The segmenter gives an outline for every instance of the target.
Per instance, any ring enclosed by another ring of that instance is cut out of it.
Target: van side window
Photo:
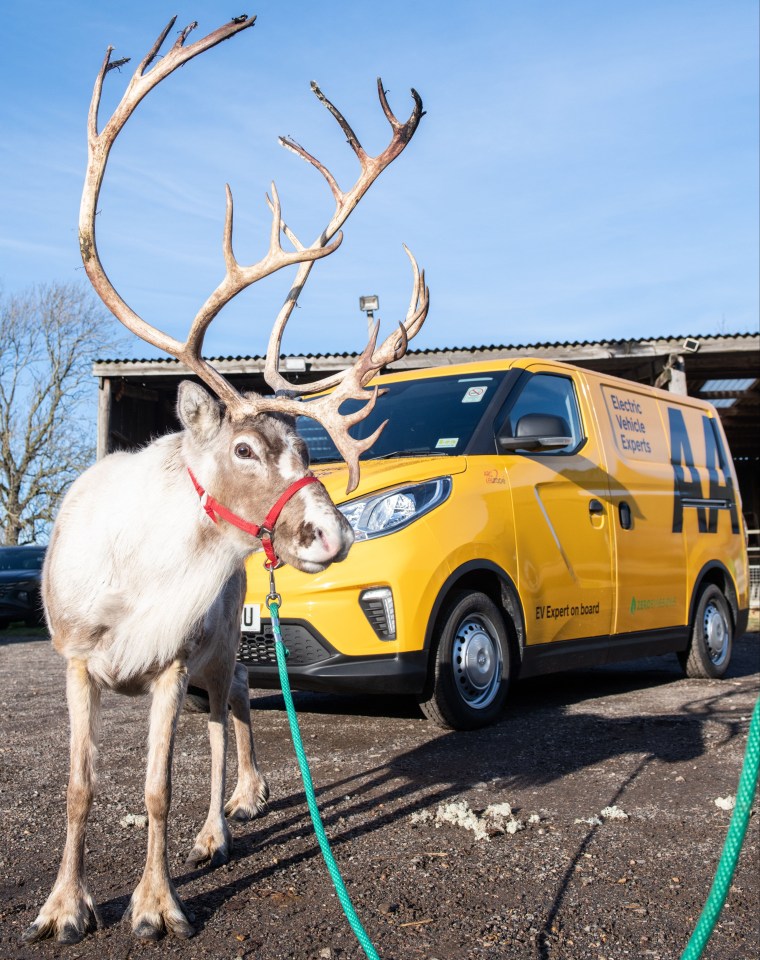
[[[496,423],[497,435],[517,437],[525,435],[525,425],[542,417],[559,418],[563,423],[563,435],[571,437],[571,441],[566,446],[550,451],[553,455],[574,452],[584,438],[579,409],[573,382],[570,378],[559,375],[539,373],[530,375],[517,386],[518,395],[509,397]]]

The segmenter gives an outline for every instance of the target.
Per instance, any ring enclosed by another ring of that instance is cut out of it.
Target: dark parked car
[[[30,546],[0,546],[0,630],[17,621],[22,621],[27,625],[32,626],[41,623],[43,618],[40,590],[41,582],[41,570],[45,554],[45,547]]]

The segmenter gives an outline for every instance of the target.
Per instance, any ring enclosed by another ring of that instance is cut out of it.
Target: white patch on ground
[[[147,815],[141,814],[134,814],[128,813],[119,820],[120,825],[125,828],[133,827],[140,828],[146,828],[148,820]]]
[[[476,839],[489,841],[495,835],[513,835],[525,829],[525,822],[515,817],[510,803],[493,804],[486,808],[480,816],[473,810],[466,801],[454,801],[449,803],[439,805],[435,814],[428,810],[413,813],[409,819],[413,826],[433,822],[438,829],[444,825],[450,825],[473,832]],[[538,814],[532,814],[528,823],[537,824],[541,819]]]
[[[734,795],[729,795],[723,798],[719,797],[714,800],[715,805],[720,809],[726,811],[730,811],[734,809],[736,804],[736,799]]]
[[[434,815],[428,810],[413,812],[410,817],[410,821],[413,826],[418,826],[424,823],[429,822],[434,819]]]
[[[585,824],[591,826],[601,826],[605,820],[611,820],[624,821],[629,819],[629,815],[615,804],[602,809],[598,815],[593,815],[589,817],[575,818],[575,824]]]

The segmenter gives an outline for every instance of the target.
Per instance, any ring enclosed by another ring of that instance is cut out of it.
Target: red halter
[[[275,524],[283,508],[293,495],[304,487],[313,483],[320,483],[319,479],[313,475],[307,475],[293,482],[280,497],[269,511],[261,525],[255,525],[243,519],[225,507],[208,494],[198,481],[189,466],[188,473],[201,500],[201,505],[206,513],[215,524],[219,517],[256,538],[260,538],[267,558],[264,566],[272,570],[281,564],[274,550],[272,539]]]

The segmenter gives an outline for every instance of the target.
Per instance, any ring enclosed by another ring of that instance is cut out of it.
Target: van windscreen
[[[464,452],[504,376],[503,370],[479,375],[426,378],[384,384],[373,411],[350,431],[357,440],[370,436],[385,419],[389,422],[377,440],[361,458],[366,459],[434,455],[459,455]],[[312,463],[333,462],[341,459],[334,444],[322,426],[308,417],[298,417],[297,430],[308,445]],[[346,414],[358,410],[362,401],[348,400],[341,407],[340,412]]]

